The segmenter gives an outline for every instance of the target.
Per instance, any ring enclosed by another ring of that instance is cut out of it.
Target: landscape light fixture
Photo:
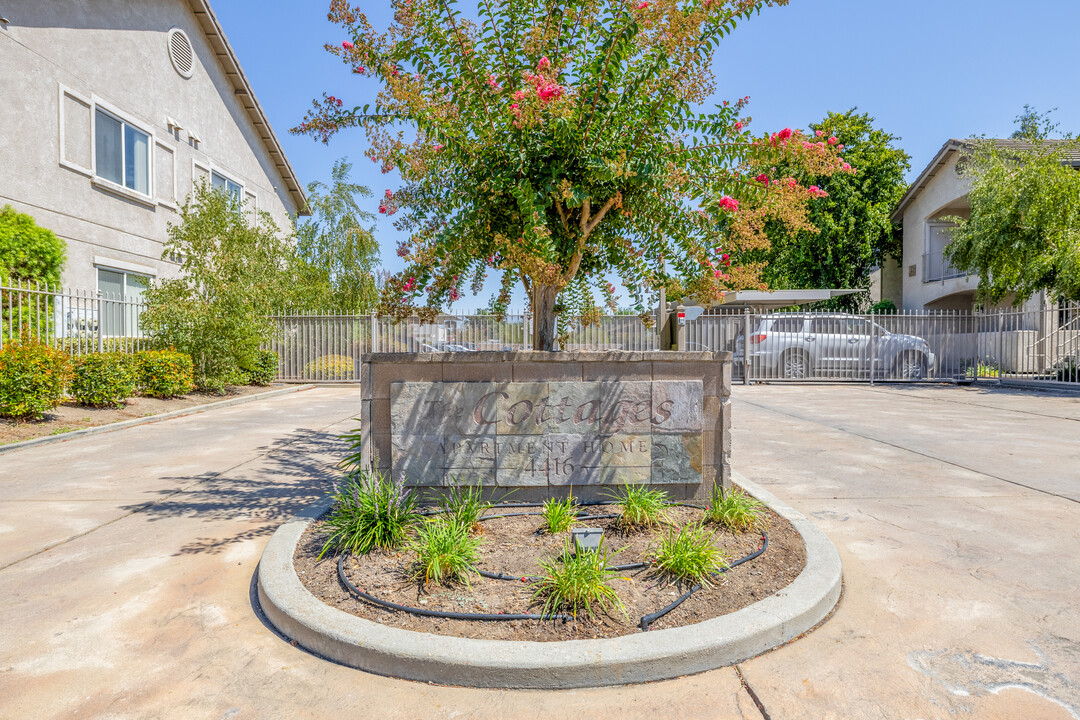
[[[603,530],[600,528],[572,528],[571,533],[574,541],[576,553],[580,553],[584,551],[595,552],[599,550],[600,544],[603,537]]]

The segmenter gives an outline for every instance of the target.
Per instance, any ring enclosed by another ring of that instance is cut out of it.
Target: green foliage
[[[39,227],[31,216],[17,212],[8,204],[0,208],[0,278],[34,282],[53,286],[59,284],[62,270],[66,261],[66,244],[50,230]]]
[[[521,282],[530,298],[536,349],[553,350],[556,315],[588,317],[596,311],[595,291],[609,298],[608,275],[619,275],[641,314],[662,286],[670,298],[719,299],[722,289],[758,286],[758,267],[725,269],[725,253],[766,243],[759,227],[767,217],[804,230],[807,190],[798,180],[841,170],[834,148],[787,129],[774,136],[749,132],[745,98],[711,107],[713,57],[720,42],[765,5],[786,4],[786,0],[683,0],[636,3],[587,0],[459,3],[419,0],[396,7],[390,28],[376,28],[361,10],[335,1],[329,15],[351,39],[331,49],[356,74],[373,77],[379,86],[373,106],[346,108],[338,98],[326,94],[293,131],[326,141],[341,128],[362,126],[369,141],[368,156],[402,178],[403,188],[383,194],[380,213],[400,216],[395,225],[409,236],[399,250],[407,267],[384,284],[379,310],[396,316],[429,315],[460,298],[466,286],[477,292],[490,273],[501,277],[495,308],[504,313],[513,287]],[[745,174],[750,165],[774,165],[789,161],[795,185],[755,186]]]
[[[146,338],[132,337],[102,337],[100,352],[109,353],[121,353],[134,354],[151,344]],[[75,356],[89,352],[94,352],[98,350],[98,340],[95,333],[79,337],[72,337],[56,338],[55,344],[58,348],[71,355]]]
[[[256,352],[254,361],[243,369],[247,374],[248,384],[262,386],[270,385],[276,379],[278,370],[278,354],[270,350],[261,349]]]
[[[298,281],[290,301],[291,306],[346,313],[366,313],[371,311],[377,301],[377,289],[374,273],[379,261],[379,248],[370,228],[363,227],[375,217],[360,208],[357,199],[371,197],[371,191],[366,187],[348,181],[352,165],[345,159],[339,159],[333,166],[331,187],[317,181],[308,184],[307,195],[313,216],[298,222],[296,229]]]
[[[671,528],[661,539],[659,545],[649,556],[659,570],[673,579],[702,585],[708,588],[710,576],[727,568],[727,557],[714,543],[714,535],[701,525],[690,524],[676,530]]]
[[[185,353],[171,350],[150,350],[137,353],[139,372],[139,391],[145,395],[158,398],[171,398],[185,395],[193,389],[193,364],[190,356]]]
[[[70,359],[66,354],[28,337],[6,343],[0,351],[0,416],[37,419],[60,404],[63,399],[65,387],[70,378]]]
[[[141,317],[142,326],[159,345],[183,351],[192,357],[196,387],[221,392],[226,385],[244,384],[248,379],[243,369],[255,364],[260,347],[270,340],[273,328],[266,316],[270,309],[280,305],[287,291],[292,250],[267,213],[259,213],[253,223],[236,198],[202,184],[180,210],[180,223],[169,226],[169,237],[163,252],[180,256],[182,275],[150,287],[144,294],[147,306]]]
[[[138,360],[135,356],[123,353],[94,353],[76,357],[73,361],[73,374],[69,390],[71,397],[80,404],[96,407],[122,407],[125,400],[135,394],[139,375]]]
[[[312,379],[329,380],[349,379],[353,370],[353,361],[350,357],[339,355],[325,355],[307,363],[304,368],[305,377]]]
[[[1054,373],[1056,380],[1064,382],[1080,382],[1080,361],[1072,357],[1067,357],[1060,361],[1054,365]]]
[[[544,599],[541,615],[552,615],[564,610],[569,611],[576,618],[580,610],[586,611],[590,617],[594,617],[594,605],[605,611],[612,607],[625,611],[623,604],[610,582],[615,579],[625,579],[616,576],[616,572],[608,569],[608,554],[603,538],[597,551],[585,551],[573,555],[569,538],[565,543],[562,557],[541,562],[542,575],[540,580],[532,584],[534,599]]]
[[[654,527],[667,520],[667,514],[666,510],[669,505],[669,499],[665,491],[649,489],[646,485],[629,485],[611,495],[620,509],[621,515],[617,522],[619,526],[625,529],[630,529]]]
[[[897,314],[898,309],[893,301],[888,299],[886,299],[873,304],[870,309],[870,313],[883,314]]]
[[[1066,159],[1067,153],[1080,151],[1080,137],[1049,138],[1055,127],[1046,116],[1027,109],[1027,116],[1018,117],[1019,133],[1013,141],[973,140],[969,157],[962,170],[971,180],[969,218],[949,217],[956,225],[945,254],[955,268],[979,275],[979,293],[983,301],[996,303],[1011,297],[1017,305],[1043,289],[1053,298],[1080,301],[1080,202],[1080,175]]]
[[[557,534],[567,531],[577,523],[577,508],[572,497],[568,496],[563,499],[549,498],[544,503],[542,509],[544,528],[549,534]]]
[[[442,510],[442,518],[448,522],[459,526],[469,533],[477,533],[482,532],[482,526],[479,519],[492,507],[492,503],[483,500],[483,491],[481,485],[469,485],[453,481],[439,501],[439,505]]]
[[[890,216],[906,189],[905,173],[910,169],[910,156],[897,145],[899,138],[873,126],[876,120],[866,113],[859,114],[853,109],[843,113],[830,112],[821,122],[811,124],[811,130],[837,139],[837,145],[843,145],[843,159],[857,170],[852,173],[837,173],[827,177],[807,178],[806,183],[819,186],[827,195],[810,200],[809,220],[819,232],[802,231],[793,233],[783,226],[771,222],[767,230],[771,245],[767,251],[749,253],[746,258],[768,262],[763,277],[770,287],[776,289],[811,289],[816,288],[869,289],[871,270],[889,257],[898,258],[902,255],[902,235],[893,225]],[[857,311],[866,300],[866,293],[839,297],[822,305],[831,309]],[[783,177],[789,170],[781,166],[776,172]]]
[[[339,439],[347,445],[349,454],[336,465],[350,474],[358,473],[362,468],[362,454],[363,436],[362,427],[360,424],[360,418],[352,418],[358,423],[356,428],[339,436]]]
[[[418,528],[415,536],[408,544],[408,549],[417,555],[413,563],[412,578],[424,585],[428,583],[445,584],[460,582],[467,584],[471,575],[477,574],[478,549],[482,541],[472,536],[464,525],[450,520],[442,518],[423,524]]]
[[[343,484],[332,495],[335,502],[325,522],[329,535],[318,558],[330,551],[364,554],[376,548],[391,550],[403,545],[410,529],[419,519],[414,495],[382,474],[361,471],[348,475]]]
[[[710,502],[705,516],[708,521],[723,525],[735,532],[742,532],[761,526],[767,519],[767,509],[765,505],[740,489],[735,489],[730,492],[724,492],[723,487],[718,484],[713,486],[711,493]]]

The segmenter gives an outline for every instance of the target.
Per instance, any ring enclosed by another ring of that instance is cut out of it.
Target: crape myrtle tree
[[[351,108],[331,94],[316,102],[296,131],[325,141],[342,128],[360,126],[368,136],[368,156],[387,172],[396,169],[404,182],[400,189],[385,192],[380,209],[410,236],[398,249],[408,267],[385,282],[379,310],[390,315],[430,314],[459,298],[466,286],[478,292],[490,272],[502,276],[496,308],[506,309],[514,285],[522,283],[534,317],[534,349],[554,349],[557,314],[596,316],[595,288],[612,308],[616,290],[606,279],[617,274],[642,316],[651,293],[665,287],[669,297],[712,304],[728,289],[761,287],[761,264],[731,265],[734,251],[767,245],[764,223],[778,220],[794,231],[811,229],[806,201],[823,191],[800,182],[803,177],[822,177],[845,169],[836,146],[789,129],[770,134],[751,134],[745,98],[701,110],[716,90],[711,58],[719,42],[765,5],[785,5],[787,0],[482,0],[465,14],[453,0],[393,0],[394,19],[386,31],[378,31],[359,8],[334,0],[328,18],[344,27],[348,40],[327,47],[360,75],[378,78],[382,87],[373,103]],[[751,173],[750,167],[792,167],[789,174]]]

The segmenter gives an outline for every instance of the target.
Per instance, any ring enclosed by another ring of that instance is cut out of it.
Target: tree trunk
[[[533,317],[533,349],[540,351],[555,351],[556,326],[555,304],[559,290],[556,286],[534,283],[531,302]]]

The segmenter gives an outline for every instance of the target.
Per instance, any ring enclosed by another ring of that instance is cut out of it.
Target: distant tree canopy
[[[768,262],[762,277],[772,289],[852,288],[869,289],[871,271],[888,257],[901,257],[902,239],[889,217],[906,188],[905,174],[910,168],[910,156],[896,144],[900,139],[874,126],[875,118],[852,109],[842,113],[831,112],[821,121],[810,125],[812,135],[837,138],[846,159],[857,171],[810,178],[803,182],[818,186],[828,194],[813,197],[809,206],[809,220],[820,232],[794,231],[773,222],[767,228],[771,248],[765,251],[754,251],[753,258]],[[835,299],[827,304],[837,309],[855,309],[866,301],[865,293]],[[781,176],[787,169],[776,169]]]
[[[970,159],[962,171],[971,178],[970,218],[948,218],[957,224],[945,253],[956,268],[979,275],[979,292],[984,301],[998,302],[1011,296],[1017,304],[1044,289],[1055,299],[1080,300],[1080,173],[1068,161],[1080,152],[1080,139],[1072,135],[1052,138],[1058,128],[1048,117],[1027,106],[1016,120],[1018,127],[1011,144],[984,139],[973,142]]]
[[[0,208],[0,278],[28,281],[51,285],[59,284],[66,259],[66,243],[49,230],[38,226],[32,216],[15,211],[9,204]]]
[[[374,272],[379,260],[379,248],[370,228],[363,226],[374,219],[374,215],[361,209],[356,199],[371,197],[371,191],[366,187],[349,181],[352,164],[343,158],[334,163],[330,187],[318,181],[308,184],[308,195],[313,217],[297,223],[296,230],[297,277],[296,290],[290,304],[311,309],[348,313],[371,311],[379,300]]]

